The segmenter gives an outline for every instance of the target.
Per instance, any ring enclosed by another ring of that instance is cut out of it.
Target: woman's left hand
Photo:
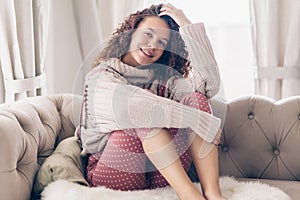
[[[186,16],[182,10],[177,8],[171,4],[169,3],[165,4],[164,4],[161,9],[161,14],[160,12],[159,16],[166,15],[167,15],[174,19],[175,21],[180,27],[185,26],[191,24],[191,22]]]

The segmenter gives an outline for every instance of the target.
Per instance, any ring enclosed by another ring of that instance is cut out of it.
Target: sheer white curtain
[[[98,52],[95,49],[104,44],[112,32],[123,20],[128,14],[137,10],[143,8],[145,1],[139,0],[91,0],[87,1],[79,0],[52,0],[53,6],[52,18],[50,30],[50,35],[49,50],[47,56],[47,69],[48,89],[49,93],[72,93],[81,94],[85,75],[89,70],[90,63],[94,58]]]
[[[257,77],[255,86],[255,90],[257,94],[268,96],[275,99],[281,99],[289,96],[300,95],[300,0],[250,0],[252,25],[252,32],[254,51],[256,59],[257,71]]]
[[[26,0],[28,1],[18,0],[13,1],[9,0],[0,0],[0,46],[1,44],[0,53],[1,67],[2,73],[0,79],[1,84],[0,91],[1,97],[0,101],[10,102],[31,96],[41,95],[46,93],[46,81],[44,68],[45,64],[47,45],[49,21],[50,1]]]

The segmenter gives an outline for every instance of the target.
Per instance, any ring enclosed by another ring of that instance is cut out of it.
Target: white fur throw
[[[134,200],[138,199],[149,200],[178,200],[176,194],[172,188],[168,187],[150,190],[134,191],[129,191],[125,192],[112,190],[102,187],[91,188],[74,183],[62,180],[58,180],[48,185],[45,189],[42,194],[42,200],[121,200]],[[249,182],[242,181],[238,181],[231,177],[220,177],[220,184],[223,196],[229,200],[290,200],[289,196],[279,189],[257,181]],[[199,183],[195,183],[197,187],[201,190]]]

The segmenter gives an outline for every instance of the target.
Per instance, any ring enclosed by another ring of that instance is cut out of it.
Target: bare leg
[[[162,149],[167,146],[172,142],[168,129],[161,129],[158,133],[144,140],[142,145],[146,154],[149,155],[149,158],[152,162],[158,169],[159,171],[168,182],[171,186],[176,192],[180,199],[181,200],[205,200],[205,199],[200,192],[191,181],[188,176],[181,163],[177,154],[177,159],[173,162],[166,166],[161,169],[161,163],[157,162],[158,158],[154,157],[160,153],[153,155],[153,152],[158,152],[159,149]],[[174,146],[171,148],[172,154],[177,153]],[[163,155],[164,153],[160,154]]]
[[[217,145],[205,143],[208,145],[213,145],[211,150],[205,157],[200,159],[199,154],[200,148],[204,141],[203,139],[196,134],[195,133],[194,138],[189,150],[190,150],[190,154],[192,158],[201,184],[202,190],[204,195],[207,200],[223,200],[219,184],[219,178],[218,157],[218,152],[216,146]]]

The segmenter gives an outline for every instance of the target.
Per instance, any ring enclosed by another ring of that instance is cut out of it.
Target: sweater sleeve
[[[188,51],[191,63],[192,69],[192,73],[190,77],[186,78],[177,79],[176,81],[171,81],[174,83],[173,87],[176,99],[180,99],[186,94],[190,92],[200,92],[204,94],[209,98],[213,97],[219,91],[220,83],[220,76],[219,71],[210,42],[205,31],[204,24],[202,23],[197,23],[186,26],[181,27],[179,31],[184,41]]]
[[[86,108],[88,117],[93,125],[93,127],[98,127],[100,132],[110,132],[114,130],[118,130],[134,128],[160,128],[164,127],[168,128],[172,127],[177,128],[185,128],[189,127],[208,142],[212,142],[216,135],[221,123],[220,119],[213,116],[207,113],[181,104],[175,101],[166,98],[160,97],[138,87],[120,82],[112,81],[114,77],[109,77],[101,75],[87,80],[88,87],[86,101]]]

